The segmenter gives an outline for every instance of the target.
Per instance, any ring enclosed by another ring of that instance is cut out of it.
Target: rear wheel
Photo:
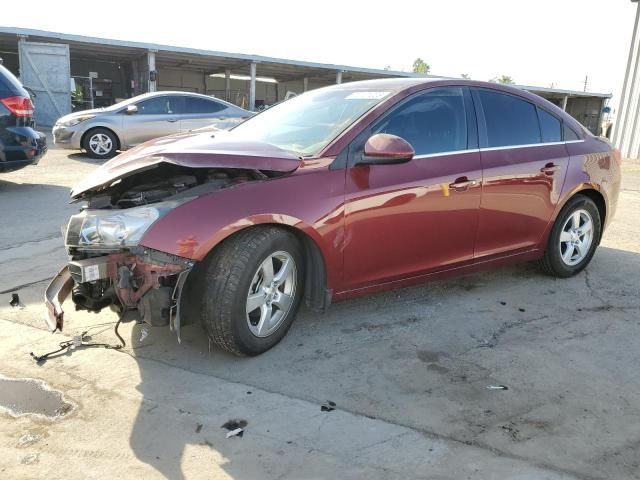
[[[593,257],[601,236],[601,222],[600,213],[595,203],[588,197],[581,195],[577,195],[568,202],[557,217],[550,235],[544,257],[540,262],[540,266],[546,273],[559,277],[569,277],[575,275],[586,267]]]
[[[97,128],[89,131],[83,138],[82,146],[90,157],[100,159],[106,159],[114,156],[118,147],[118,140],[115,134],[110,130],[103,128]]]
[[[204,277],[203,322],[210,338],[219,347],[237,355],[257,355],[271,348],[281,340],[291,326],[302,297],[304,273],[303,256],[298,240],[293,234],[277,227],[256,227],[241,233],[227,240],[217,249],[209,260]]]

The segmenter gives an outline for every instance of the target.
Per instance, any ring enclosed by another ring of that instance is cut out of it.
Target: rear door
[[[184,96],[184,112],[181,116],[181,131],[185,132],[196,129],[209,126],[215,126],[219,128],[227,128],[231,125],[230,118],[237,117],[237,112],[229,106],[215,100],[193,96]]]
[[[569,160],[566,147],[562,140],[562,122],[551,113],[537,106],[523,97],[496,90],[479,88],[472,91],[478,118],[480,146],[483,173],[482,197],[475,257],[480,260],[502,255],[507,252],[527,251],[538,245],[556,207],[563,184]]]
[[[470,95],[465,87],[442,87],[415,94],[385,114],[352,143],[349,154],[351,163],[361,155],[364,144],[371,134],[386,133],[400,136],[412,145],[416,153],[415,157],[407,163],[391,165],[358,165],[349,167],[346,177],[346,205],[345,278],[350,289],[416,276],[473,260],[480,201],[481,167],[477,143],[476,122]]]
[[[128,114],[122,111],[123,119],[123,129],[126,147],[131,147],[148,140],[168,135],[175,134],[180,132],[180,114],[183,108],[183,97],[178,95],[160,95],[138,102],[136,106],[138,110],[137,113]]]

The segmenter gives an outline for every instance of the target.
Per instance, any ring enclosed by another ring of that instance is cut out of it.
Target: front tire
[[[291,232],[275,227],[255,227],[240,233],[223,242],[214,252],[208,261],[204,275],[203,322],[210,339],[219,347],[239,356],[253,356],[267,351],[279,342],[290,328],[300,304],[303,290],[304,270],[302,250],[298,240]]]
[[[540,266],[545,273],[558,277],[565,278],[575,275],[584,269],[590,262],[600,241],[602,229],[600,213],[595,203],[589,198],[583,195],[577,195],[568,201],[559,214],[552,229],[544,256],[539,262]]]
[[[82,146],[91,158],[100,159],[108,159],[116,155],[116,152],[119,146],[118,138],[116,136],[113,132],[105,128],[95,128],[86,133],[82,142]]]

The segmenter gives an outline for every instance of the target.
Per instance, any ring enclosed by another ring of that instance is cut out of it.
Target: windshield
[[[301,156],[310,156],[318,153],[341,132],[367,111],[388,97],[391,91],[371,91],[331,88],[315,90],[293,98],[275,106],[247,120],[233,129],[229,134],[240,139],[265,142],[296,153]]]

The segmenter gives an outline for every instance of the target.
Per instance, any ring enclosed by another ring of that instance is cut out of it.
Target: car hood
[[[164,137],[149,141],[115,157],[95,170],[76,185],[71,192],[71,197],[76,200],[87,194],[96,192],[121,179],[143,170],[153,168],[162,162],[190,168],[206,168],[245,169],[278,172],[292,172],[302,164],[302,160],[293,153],[264,142],[250,141],[243,141],[233,138],[228,132],[220,131],[210,132],[193,132]]]

